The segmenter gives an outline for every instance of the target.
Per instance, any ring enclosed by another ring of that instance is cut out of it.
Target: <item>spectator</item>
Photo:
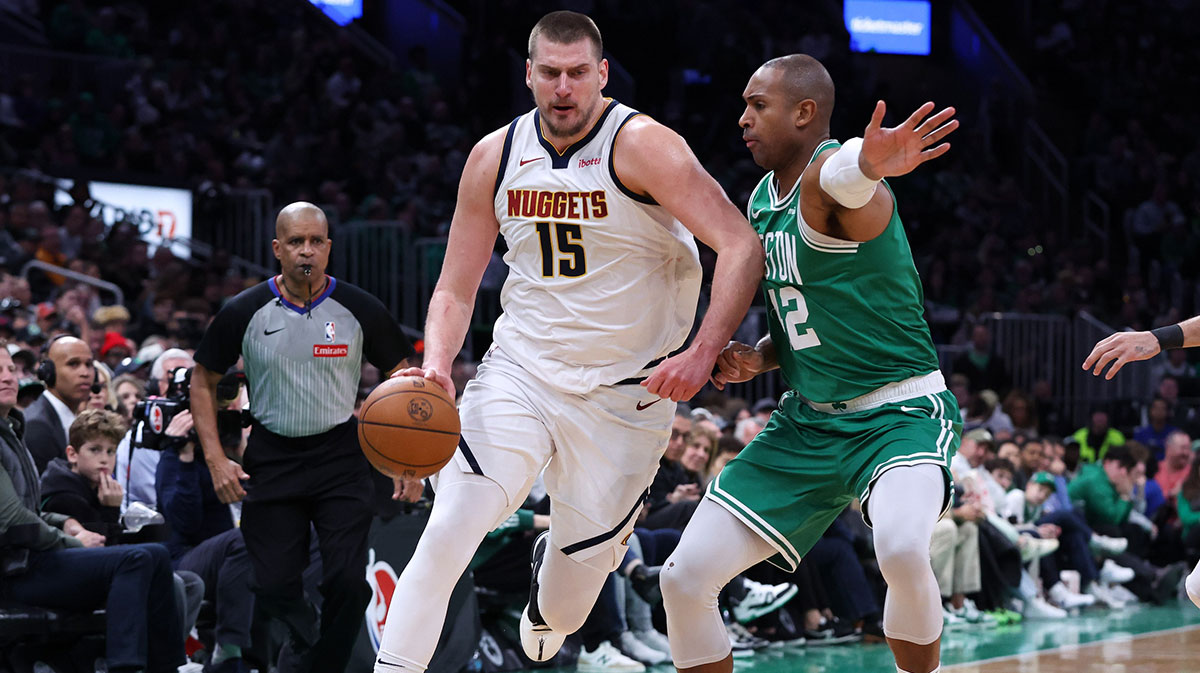
[[[983,428],[979,428],[965,433],[959,448],[951,462],[951,470],[957,480],[964,478],[968,472],[980,468],[986,459],[986,455],[993,444],[994,440],[990,432]]]
[[[115,379],[112,386],[117,400],[117,411],[124,417],[127,422],[131,421],[134,408],[138,402],[145,398],[145,385],[141,380],[130,374],[122,374]]]
[[[1125,443],[1125,438],[1123,434],[1109,425],[1109,414],[1103,410],[1093,410],[1090,425],[1076,431],[1073,436],[1079,447],[1079,459],[1084,462],[1093,463],[1103,460],[1108,450],[1112,447],[1121,445]]]
[[[116,413],[103,410],[88,409],[81,412],[72,424],[65,458],[54,458],[41,478],[43,510],[67,515],[79,521],[86,527],[104,536],[111,543],[115,543],[121,531],[119,520],[123,492],[120,485],[111,477],[117,445],[127,429],[123,421]]]
[[[1009,418],[1013,426],[1014,432],[1024,434],[1031,437],[1037,437],[1039,433],[1039,421],[1032,396],[1018,389],[1012,389],[1005,397],[1001,409]]]
[[[1014,488],[1023,490],[1030,477],[1034,474],[1046,469],[1047,464],[1045,448],[1042,442],[1035,440],[1030,440],[1020,447],[1019,464],[1013,476],[1013,484]]]
[[[715,456],[718,440],[718,434],[703,426],[692,430],[687,437],[685,443],[685,450],[680,460],[681,464],[689,474],[701,487],[706,486],[713,476],[709,470]]]
[[[175,569],[196,573],[205,583],[205,599],[213,603],[216,609],[215,648],[210,661],[209,673],[241,673],[247,670],[243,665],[243,654],[249,647],[254,605],[252,586],[253,573],[242,535],[228,506],[221,503],[213,488],[211,476],[204,460],[196,460],[196,444],[187,437],[192,425],[190,414],[186,410],[176,416],[166,431],[156,476],[156,502],[171,530],[167,543]],[[221,442],[229,458],[241,462],[244,446],[243,436],[239,433],[231,437],[222,437]]]
[[[1169,499],[1173,499],[1178,494],[1183,483],[1189,473],[1194,457],[1191,438],[1185,433],[1180,431],[1175,431],[1166,437],[1165,459],[1160,463],[1158,471],[1154,478],[1160,487],[1164,496]]]
[[[155,485],[157,466],[162,455],[160,451],[141,447],[133,448],[131,443],[133,428],[119,444],[116,460],[116,476],[128,495],[122,505],[123,510],[132,502],[141,502],[152,508],[156,508],[157,498]],[[186,351],[174,348],[165,351],[156,358],[151,368],[151,377],[148,385],[161,397],[167,395],[171,372],[179,368],[191,368],[196,363]],[[181,426],[191,424],[190,410],[183,410],[175,418],[184,417],[178,421]]]
[[[1154,456],[1159,461],[1163,460],[1166,441],[1170,434],[1177,431],[1177,428],[1168,422],[1169,410],[1167,401],[1161,397],[1156,396],[1151,402],[1147,410],[1148,423],[1135,429],[1132,438],[1137,441],[1151,448]]]
[[[84,409],[105,409],[119,413],[115,392],[112,386],[112,373],[108,366],[100,362],[94,362],[96,372],[94,382],[87,401],[84,405]]]
[[[1004,361],[1000,356],[995,354],[992,348],[992,334],[985,324],[975,324],[971,330],[971,340],[967,351],[958,357],[953,363],[952,372],[966,375],[970,383],[970,391],[974,393],[986,389],[994,390],[999,394],[1006,394],[1010,385],[1010,376]]]
[[[46,385],[46,390],[26,411],[27,424],[26,429],[27,442],[39,476],[53,458],[65,458],[69,427],[88,398],[95,376],[91,350],[85,342],[70,335],[53,338],[45,347],[38,368],[38,376]]]
[[[105,644],[107,669],[110,673],[133,673],[144,669],[155,673],[172,671],[185,661],[182,645],[184,640],[167,552],[161,545],[150,544],[102,548],[104,537],[88,530],[71,517],[41,511],[37,504],[40,498],[35,467],[23,441],[24,416],[14,408],[17,390],[16,369],[6,348],[0,348],[0,537],[7,542],[0,552],[3,580],[0,584],[0,599],[36,606],[67,610],[90,610],[105,607],[107,628]]]
[[[1094,527],[1117,528],[1126,523],[1133,508],[1132,500],[1135,482],[1145,466],[1137,462],[1127,447],[1119,444],[1103,452],[1099,462],[1082,465],[1078,475],[1069,485],[1069,491],[1072,501],[1082,503],[1083,512],[1089,524]]]
[[[1200,524],[1200,499],[1200,461],[1192,461],[1185,478],[1181,484],[1176,499],[1177,510],[1181,526],[1185,553],[1190,563],[1195,563],[1200,557]]]
[[[119,332],[105,332],[100,350],[102,361],[110,368],[115,370],[125,360],[133,355],[136,350],[136,345],[130,340],[124,337]]]

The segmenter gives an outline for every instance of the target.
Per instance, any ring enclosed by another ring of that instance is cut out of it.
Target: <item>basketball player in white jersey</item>
[[[1083,370],[1091,370],[1094,376],[1104,375],[1106,380],[1111,380],[1125,365],[1135,361],[1146,360],[1170,349],[1200,347],[1200,316],[1195,316],[1182,322],[1145,331],[1131,331],[1114,333],[1097,343],[1082,365]],[[1200,608],[1200,562],[1185,580],[1185,587],[1188,598]]]
[[[542,17],[530,35],[526,79],[537,107],[479,141],[464,166],[443,269],[428,310],[424,369],[405,369],[399,375],[422,375],[454,393],[449,370],[468,328],[477,289],[498,233],[506,237],[508,273],[493,345],[461,401],[462,441],[454,459],[435,478],[436,497],[429,523],[394,592],[375,672],[424,671],[437,645],[451,590],[486,534],[516,510],[541,470],[552,503],[550,535],[535,542],[531,600],[522,616],[521,637],[526,654],[538,662],[552,659],[566,636],[582,626],[607,576],[624,557],[626,541],[669,438],[676,401],[691,398],[707,380],[716,359],[746,311],[764,270],[764,254],[755,232],[675,132],[600,94],[609,74],[598,29],[588,16],[562,10]],[[701,276],[693,234],[718,253],[710,306],[690,347],[678,353],[693,323]]]

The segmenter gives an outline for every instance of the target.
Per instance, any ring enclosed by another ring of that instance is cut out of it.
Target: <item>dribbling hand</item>
[[[422,497],[424,489],[424,484],[423,480],[417,479],[408,479],[400,477],[392,477],[394,485],[393,500],[401,501],[411,503],[417,502]]]
[[[761,372],[764,365],[764,356],[752,346],[732,340],[723,350],[716,360],[716,369],[710,378],[716,389],[723,390],[726,383],[738,383],[748,381]]]
[[[396,371],[391,378],[412,376],[415,377],[421,377],[434,382],[446,390],[452,400],[456,399],[456,388],[452,379],[446,374],[435,368],[424,369],[417,367],[409,367]]]

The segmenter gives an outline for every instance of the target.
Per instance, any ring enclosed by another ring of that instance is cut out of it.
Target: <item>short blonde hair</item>
[[[69,429],[69,444],[77,450],[90,441],[106,439],[118,444],[126,433],[127,427],[123,418],[117,413],[103,409],[87,409],[80,413],[72,423]]]

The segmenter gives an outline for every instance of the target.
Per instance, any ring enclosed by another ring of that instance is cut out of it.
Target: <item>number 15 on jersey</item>
[[[798,289],[792,286],[767,289],[767,293],[774,309],[786,331],[791,349],[797,351],[820,345],[821,341],[813,329],[803,327],[809,317],[809,310],[802,294]]]

